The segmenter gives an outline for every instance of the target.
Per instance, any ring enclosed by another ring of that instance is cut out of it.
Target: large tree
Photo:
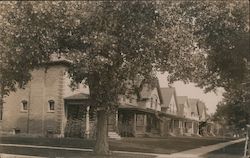
[[[13,7],[6,16],[8,27],[5,27],[5,37],[3,46],[8,48],[5,53],[7,57],[5,64],[13,66],[10,70],[5,66],[6,70],[10,73],[21,78],[20,81],[15,78],[9,83],[26,83],[30,78],[30,70],[40,66],[50,60],[50,55],[56,53],[71,60],[72,64],[68,71],[74,83],[82,83],[88,85],[90,89],[90,96],[93,101],[93,105],[97,107],[97,138],[95,150],[96,153],[109,154],[109,149],[107,137],[107,120],[108,112],[117,107],[119,103],[118,98],[119,95],[128,95],[134,92],[140,88],[142,83],[149,82],[154,78],[156,70],[168,64],[171,69],[176,71],[175,66],[177,66],[175,62],[184,59],[183,55],[189,56],[187,52],[192,44],[188,29],[184,29],[176,23],[166,26],[157,9],[156,3],[134,1],[136,2],[94,2],[90,3],[84,2],[21,2],[13,3]],[[175,21],[175,17],[167,19]],[[168,12],[174,12],[173,7]],[[3,71],[3,75],[8,73]],[[172,38],[167,37],[169,34]],[[3,85],[7,87],[5,83]]]
[[[97,140],[95,152],[105,154],[109,153],[107,137],[107,113],[112,109],[116,108],[119,103],[118,96],[133,93],[140,90],[141,84],[152,81],[156,71],[168,72],[170,81],[178,80],[195,81],[200,86],[211,90],[218,86],[226,87],[244,76],[244,59],[248,57],[246,41],[250,41],[248,35],[249,27],[244,20],[248,16],[245,2],[202,2],[197,1],[191,2],[184,1],[174,2],[129,1],[121,2],[12,2],[3,19],[4,23],[1,23],[2,33],[1,53],[4,54],[4,62],[1,68],[2,76],[8,83],[2,82],[1,86],[8,92],[15,89],[15,84],[24,85],[30,80],[30,70],[40,66],[49,61],[51,55],[56,53],[71,60],[73,65],[68,69],[73,82],[87,84],[90,88],[90,96],[98,110]],[[230,68],[227,63],[233,61]]]

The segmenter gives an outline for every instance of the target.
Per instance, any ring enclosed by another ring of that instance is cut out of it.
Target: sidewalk
[[[201,158],[202,156],[203,155],[215,150],[217,150],[226,146],[244,141],[246,139],[241,139],[237,140],[221,143],[213,145],[206,146],[194,149],[188,150],[185,151],[172,154],[160,154],[146,153],[138,152],[118,151],[112,151],[115,153],[120,154],[124,154],[135,155],[135,157],[139,157],[145,155],[160,158]],[[69,151],[79,151],[90,152],[93,150],[91,149],[70,148],[60,147],[42,146],[30,145],[10,144],[0,144],[0,146],[23,147],[33,148],[44,149],[53,149]],[[23,158],[23,156],[7,154],[0,154],[0,157],[3,158]],[[42,158],[40,157],[35,157],[38,158]]]
[[[171,154],[166,156],[166,155],[162,157],[160,156],[157,157],[159,158],[169,158],[167,157],[176,158],[202,158],[202,155],[204,155],[208,153],[225,147],[229,145],[230,145],[244,141],[246,140],[243,138],[241,139],[236,140],[223,143],[221,143],[213,145],[206,146],[198,148],[185,151],[177,153]]]

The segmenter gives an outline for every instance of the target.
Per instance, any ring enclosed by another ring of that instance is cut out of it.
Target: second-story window
[[[28,102],[25,100],[24,99],[21,103],[21,111],[26,112],[28,109]]]
[[[54,100],[49,100],[48,103],[48,111],[50,112],[54,112],[55,108],[55,104]]]

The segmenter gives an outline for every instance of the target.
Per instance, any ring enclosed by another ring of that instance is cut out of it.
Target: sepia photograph
[[[250,158],[250,26],[250,0],[109,0],[55,1],[0,1],[0,158]]]

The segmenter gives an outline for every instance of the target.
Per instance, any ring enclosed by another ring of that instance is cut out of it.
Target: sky
[[[194,83],[184,84],[183,82],[179,81],[172,83],[171,86],[175,87],[177,96],[187,96],[190,98],[197,98],[204,102],[206,105],[208,109],[208,113],[211,114],[215,112],[217,103],[221,101],[223,97],[222,98],[223,89],[217,89],[216,93],[212,92],[206,93],[204,93],[203,89],[199,88],[200,87],[195,87],[195,85]],[[166,78],[166,74],[160,74],[156,75],[158,76],[160,84],[160,87],[168,87],[168,83]]]

